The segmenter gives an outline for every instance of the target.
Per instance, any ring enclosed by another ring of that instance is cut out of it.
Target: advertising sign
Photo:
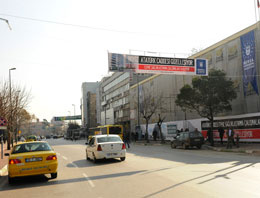
[[[218,128],[222,126],[225,131],[230,127],[234,129],[235,135],[238,134],[240,138],[241,141],[260,141],[260,116],[255,116],[253,117],[238,118],[226,119],[218,120],[214,120],[213,126],[213,130],[214,138],[217,139],[219,138]],[[207,130],[210,129],[210,122],[208,121],[202,121],[201,124],[202,132],[205,138],[207,137]],[[224,139],[228,137],[224,134]]]
[[[250,82],[252,86],[256,93],[259,94],[258,91],[257,81],[256,76],[256,67],[255,48],[255,38],[254,31],[252,31],[240,37],[241,45],[242,57],[243,77],[244,96],[248,95],[247,94],[247,89]]]
[[[132,71],[138,73],[162,74],[190,75],[201,75],[205,76],[208,75],[208,64],[207,60],[203,59],[191,59],[179,58],[159,57],[143,56],[131,55],[121,54],[109,53],[108,55],[109,67],[109,71],[116,72],[123,72]]]

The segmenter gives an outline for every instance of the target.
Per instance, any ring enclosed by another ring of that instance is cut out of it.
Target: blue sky
[[[0,18],[8,19],[13,31],[10,31],[4,21],[0,21],[0,81],[8,80],[8,70],[12,67],[16,67],[16,71],[12,71],[12,79],[13,83],[21,85],[31,92],[32,100],[28,109],[30,113],[36,114],[37,118],[50,120],[54,116],[63,116],[75,113],[72,104],[76,104],[76,114],[80,114],[81,83],[86,82],[92,82],[99,81],[108,74],[107,52],[141,54],[145,51],[157,52],[164,56],[187,57],[193,48],[204,49],[225,38],[255,23],[258,17],[255,13],[255,6],[256,0],[220,0],[216,1],[200,0],[188,0],[184,1],[170,0],[133,0],[129,1],[107,0],[92,1],[83,0],[0,0]]]

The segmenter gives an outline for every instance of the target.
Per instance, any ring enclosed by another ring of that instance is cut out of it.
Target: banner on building
[[[256,67],[255,48],[255,38],[254,31],[252,31],[240,37],[241,44],[242,58],[243,77],[243,81],[244,95],[245,97],[247,94],[247,89],[250,82],[254,90],[259,95],[258,90],[256,74]]]
[[[208,61],[205,59],[192,59],[178,58],[156,57],[146,56],[128,55],[124,54],[108,53],[109,71],[116,72],[123,72],[132,71],[138,73],[162,74],[190,75],[201,75],[205,76],[208,75]]]
[[[213,125],[213,131],[214,137],[215,139],[219,139],[219,135],[218,128],[221,127],[227,132],[228,128],[231,127],[234,131],[236,136],[237,135],[238,135],[241,141],[260,141],[260,116],[255,116],[251,117],[222,119],[214,120]],[[207,131],[211,128],[210,123],[210,121],[201,121],[201,125],[202,133],[206,139],[207,136]],[[227,137],[227,134],[225,132],[224,139],[228,138]]]

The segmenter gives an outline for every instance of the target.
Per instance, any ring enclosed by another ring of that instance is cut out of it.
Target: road
[[[49,142],[57,153],[59,162],[58,175],[57,179],[49,179],[50,176],[39,176],[20,179],[10,186],[7,182],[7,176],[0,178],[0,197],[16,198],[41,197],[63,198],[70,197],[81,198],[79,197],[104,198],[145,198],[200,197],[248,197],[260,197],[260,190],[259,186],[260,178],[260,158],[243,154],[229,153],[191,149],[187,150],[179,149],[170,149],[169,145],[159,145],[147,146],[138,144],[132,145],[127,151],[126,161],[122,162],[118,160],[99,161],[96,165],[91,161],[86,161],[85,154],[85,146],[83,140],[75,142],[59,139],[49,140]]]

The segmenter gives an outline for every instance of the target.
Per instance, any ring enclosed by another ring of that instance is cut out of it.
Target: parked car
[[[37,175],[46,174],[51,174],[51,178],[53,179],[57,177],[57,171],[58,163],[56,154],[48,143],[43,141],[33,141],[27,142],[17,144],[12,148],[11,153],[5,153],[5,156],[9,156],[8,173],[8,180],[11,184],[15,178],[18,177]]]
[[[204,143],[204,138],[201,132],[197,131],[193,131],[191,132],[183,132],[177,135],[171,142],[171,148],[175,148],[180,146],[185,149],[196,146],[199,150]]]
[[[86,158],[87,160],[91,159],[95,162],[99,159],[101,159],[120,158],[122,162],[123,161],[125,160],[126,156],[126,147],[120,136],[116,135],[95,135],[90,139],[89,143],[86,143],[87,147],[86,148]]]

